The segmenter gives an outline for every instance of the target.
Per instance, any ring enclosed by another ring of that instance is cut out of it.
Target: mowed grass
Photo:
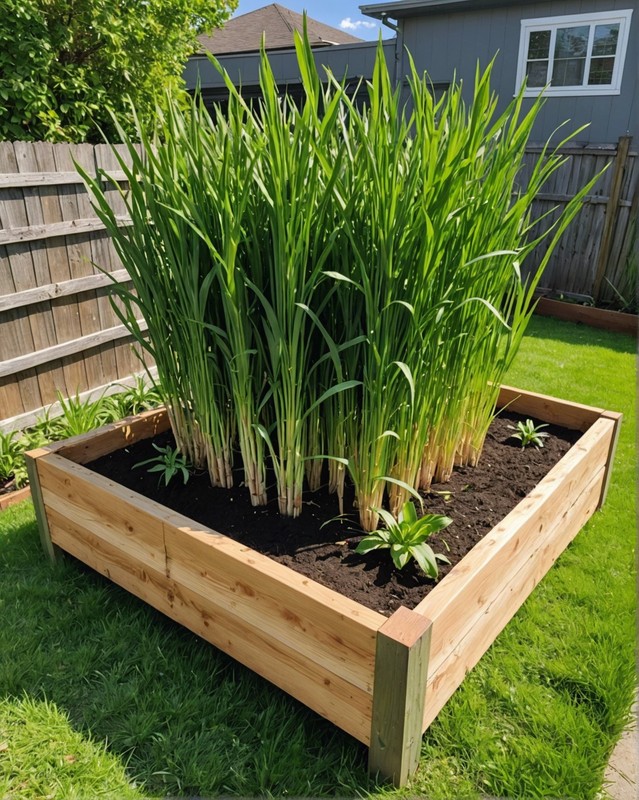
[[[396,793],[378,786],[366,776],[366,752],[362,746],[216,650],[71,559],[52,568],[42,555],[32,509],[28,502],[0,514],[0,797],[17,799],[241,795],[246,796],[421,796],[439,800],[490,796],[526,798],[597,798],[607,757],[626,720],[634,685],[634,581],[635,477],[634,340],[570,324],[535,318],[508,379],[510,384],[624,412],[625,416],[607,503],[571,545],[424,735],[421,767],[410,788]]]

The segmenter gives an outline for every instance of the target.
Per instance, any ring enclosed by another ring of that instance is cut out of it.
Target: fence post
[[[599,302],[603,280],[606,274],[610,257],[618,214],[619,203],[623,186],[623,182],[632,136],[624,135],[619,138],[608,202],[606,206],[604,228],[596,264],[595,276],[593,281],[592,294],[595,302]]]

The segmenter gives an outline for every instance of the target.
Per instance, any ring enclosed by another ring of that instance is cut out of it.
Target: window
[[[529,96],[538,95],[545,87],[545,94],[561,96],[619,94],[630,25],[632,10],[623,10],[600,13],[522,20],[516,90],[518,91],[525,78],[527,83],[525,94]]]

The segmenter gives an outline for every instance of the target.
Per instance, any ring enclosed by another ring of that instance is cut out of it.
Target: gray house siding
[[[548,97],[532,136],[539,141],[546,140],[561,123],[571,120],[561,131],[573,130],[590,121],[591,125],[576,138],[579,142],[595,144],[616,142],[626,132],[639,136],[639,102],[637,95],[639,64],[639,14],[636,0],[557,0],[553,2],[521,3],[499,8],[443,12],[439,14],[431,10],[428,15],[407,17],[399,21],[400,33],[397,41],[409,50],[419,71],[427,71],[435,84],[451,81],[455,72],[464,82],[468,99],[472,96],[472,85],[477,61],[483,69],[496,55],[492,85],[499,96],[502,109],[512,98],[515,90],[521,24],[522,19],[580,14],[633,8],[633,13],[620,95],[568,97]],[[407,73],[406,56],[402,54],[402,75]]]
[[[321,76],[325,75],[322,67],[327,67],[340,80],[345,77],[350,80],[371,79],[376,53],[377,43],[364,42],[355,44],[337,45],[314,49],[313,54]],[[243,54],[220,56],[218,61],[225,68],[234,84],[249,92],[256,90],[259,84],[259,69],[260,57],[258,53],[245,53]],[[204,94],[213,97],[218,93],[224,94],[224,84],[222,78],[206,56],[195,56],[190,58],[185,68],[184,77],[188,90],[193,90],[199,83]],[[282,89],[300,84],[300,78],[295,51],[291,50],[269,51],[268,55],[278,86]],[[395,48],[395,40],[386,40],[384,44],[384,52],[390,69],[394,70]]]

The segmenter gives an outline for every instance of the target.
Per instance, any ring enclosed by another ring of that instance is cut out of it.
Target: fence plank
[[[31,321],[28,314],[21,310],[15,310],[4,316],[3,334],[0,338],[0,359],[4,360],[17,357],[36,348]],[[31,288],[36,284],[35,268],[29,244],[22,244],[7,251],[8,259],[15,291]],[[7,189],[2,192],[3,201],[0,216],[3,224],[13,227],[23,226],[28,222],[27,212],[22,193],[19,189]],[[42,404],[40,389],[36,373],[32,370],[22,375],[19,389],[22,405],[26,408]],[[14,148],[11,142],[5,142],[0,150],[0,172],[18,172],[18,165]]]
[[[10,174],[0,175],[0,188],[14,188],[67,185],[72,184],[82,184],[83,180],[76,170],[65,172],[41,172],[37,171],[29,172],[23,172],[14,175]],[[113,171],[110,175],[111,178],[119,182],[126,182],[126,174],[122,171]],[[14,143],[17,144],[25,144],[28,148],[32,150],[31,143]]]
[[[76,298],[71,296],[53,299],[50,304],[55,325],[57,342],[63,342],[75,339],[80,333],[79,311]],[[52,283],[59,283],[76,277],[72,272],[64,239],[57,238],[46,242],[50,273]],[[65,396],[69,396],[81,390],[82,385],[86,385],[86,372],[82,359],[75,355],[63,359],[60,364],[64,376]],[[44,224],[61,223],[63,219],[58,187],[44,186],[39,191],[42,208]],[[40,170],[44,172],[55,171],[54,145],[42,142],[34,145],[36,161]],[[43,403],[49,403],[57,399],[55,395],[43,399]]]
[[[0,362],[0,378],[30,370],[42,364],[46,364],[69,355],[91,350],[105,343],[119,339],[126,338],[130,335],[126,326],[122,325],[105,330],[99,331],[35,352],[30,353]],[[142,331],[146,331],[146,325],[143,320],[139,320],[139,326]]]
[[[105,226],[100,220],[80,218],[65,222],[42,225],[36,225],[0,230],[0,244],[11,244],[21,242],[28,242],[65,236],[86,234],[105,230]],[[118,218],[118,222],[124,225],[129,224],[130,220],[126,218]]]
[[[51,283],[28,290],[11,294],[0,295],[0,313],[6,310],[18,308],[44,302],[53,298],[79,294],[85,291],[89,291],[112,285],[114,279],[119,282],[127,281],[128,277],[127,271],[123,269],[110,274],[112,278],[107,275],[99,274],[57,283]]]

